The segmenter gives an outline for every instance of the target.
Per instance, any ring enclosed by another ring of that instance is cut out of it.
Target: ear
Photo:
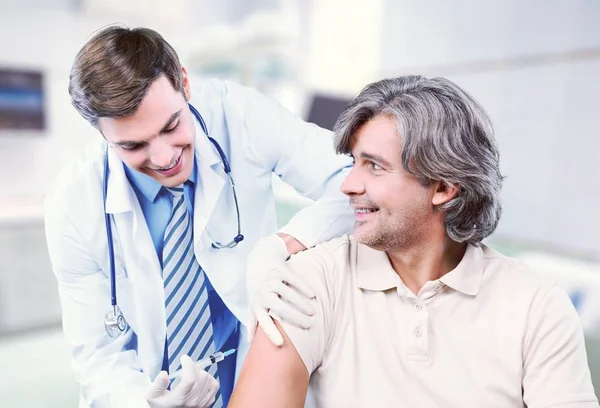
[[[183,78],[183,82],[182,84],[184,92],[185,97],[188,102],[191,100],[191,91],[189,78],[186,70],[183,66],[182,68]]]
[[[434,184],[434,192],[432,198],[432,204],[435,206],[440,206],[448,202],[453,199],[458,195],[460,188],[459,184],[452,184],[445,181],[439,181]]]

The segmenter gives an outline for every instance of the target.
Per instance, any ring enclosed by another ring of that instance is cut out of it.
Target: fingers
[[[193,387],[196,380],[195,372],[194,368],[194,364],[190,357],[186,355],[182,355],[180,359],[181,364],[182,368],[181,375],[181,380],[179,384],[172,390],[173,396],[177,398],[184,399],[189,394]]]
[[[151,385],[147,394],[146,398],[149,400],[158,398],[162,396],[166,391],[169,384],[169,376],[165,371],[161,371],[155,379]]]
[[[254,309],[253,307],[250,307],[250,311],[249,309],[250,315],[248,320],[247,331],[247,335],[248,343],[251,343],[255,335],[258,321],[257,320]]]
[[[281,269],[279,275],[281,281],[286,283],[295,289],[306,297],[313,300],[316,296],[314,292],[302,279],[302,278],[295,274],[286,267],[282,267],[282,271]]]
[[[219,389],[219,384],[217,380],[209,373],[204,370],[201,366],[197,365],[196,364],[195,369],[197,379],[197,383],[200,385],[199,390],[199,395],[202,395],[203,406],[209,407],[215,400],[216,395]]]
[[[265,309],[256,309],[256,315],[258,323],[269,339],[274,345],[279,347],[283,345],[283,338],[281,334],[273,321],[271,317]]]
[[[288,303],[281,299],[277,294],[271,293],[264,298],[266,306],[261,309],[267,309],[273,312],[277,317],[303,329],[309,329],[311,326],[311,316],[308,316],[300,312]],[[258,323],[264,331],[263,323],[260,318],[258,318]],[[257,312],[257,318],[259,316]]]
[[[312,299],[316,297],[314,292],[309,285],[305,283],[303,279],[295,274],[283,265],[281,265],[276,268],[269,270],[266,275],[258,281],[262,284],[254,289],[259,296],[261,292],[272,291],[278,288],[282,285],[292,287],[302,295],[309,299]]]
[[[314,315],[315,309],[313,305],[314,301],[305,297],[300,294],[293,288],[286,285],[282,283],[277,289],[275,293],[277,293],[281,299],[292,307],[305,315],[310,316]]]
[[[287,284],[280,280],[273,279],[263,284],[260,290],[260,294],[252,299],[251,305],[255,307],[260,307],[268,309],[277,309],[276,304],[280,304],[280,300],[290,304],[293,308],[297,309],[302,313],[308,316],[315,314],[314,303],[314,298],[305,297],[305,295],[298,292],[293,284]]]

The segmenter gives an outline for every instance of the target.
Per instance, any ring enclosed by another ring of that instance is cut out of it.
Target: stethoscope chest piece
[[[125,319],[119,307],[115,305],[105,316],[104,323],[107,334],[112,338],[116,338],[120,336],[127,328],[127,324]]]

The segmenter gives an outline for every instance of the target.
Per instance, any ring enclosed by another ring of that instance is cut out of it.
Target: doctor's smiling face
[[[183,69],[183,91],[174,89],[167,77],[161,75],[150,85],[136,112],[128,117],[114,118],[101,117],[98,121],[98,128],[109,143],[111,147],[128,167],[147,175],[166,187],[174,187],[188,180],[193,168],[195,128],[193,116],[186,102],[190,99],[189,79]]]

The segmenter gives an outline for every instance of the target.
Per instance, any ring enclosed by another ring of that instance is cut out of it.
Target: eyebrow
[[[168,130],[171,125],[172,125],[173,121],[177,119],[180,115],[181,115],[182,111],[180,108],[180,110],[172,114],[159,132],[159,134],[161,134]],[[116,145],[123,146],[129,145],[130,146],[134,146],[142,144],[146,142],[130,141],[121,141],[115,143]]]
[[[392,167],[392,164],[381,156],[379,155],[362,152],[359,156],[364,159],[370,160],[377,163],[389,168]]]
[[[171,115],[171,116],[163,127],[160,131],[159,133],[161,134],[168,130],[174,120],[178,118],[181,114],[182,112],[181,108],[180,110]]]

